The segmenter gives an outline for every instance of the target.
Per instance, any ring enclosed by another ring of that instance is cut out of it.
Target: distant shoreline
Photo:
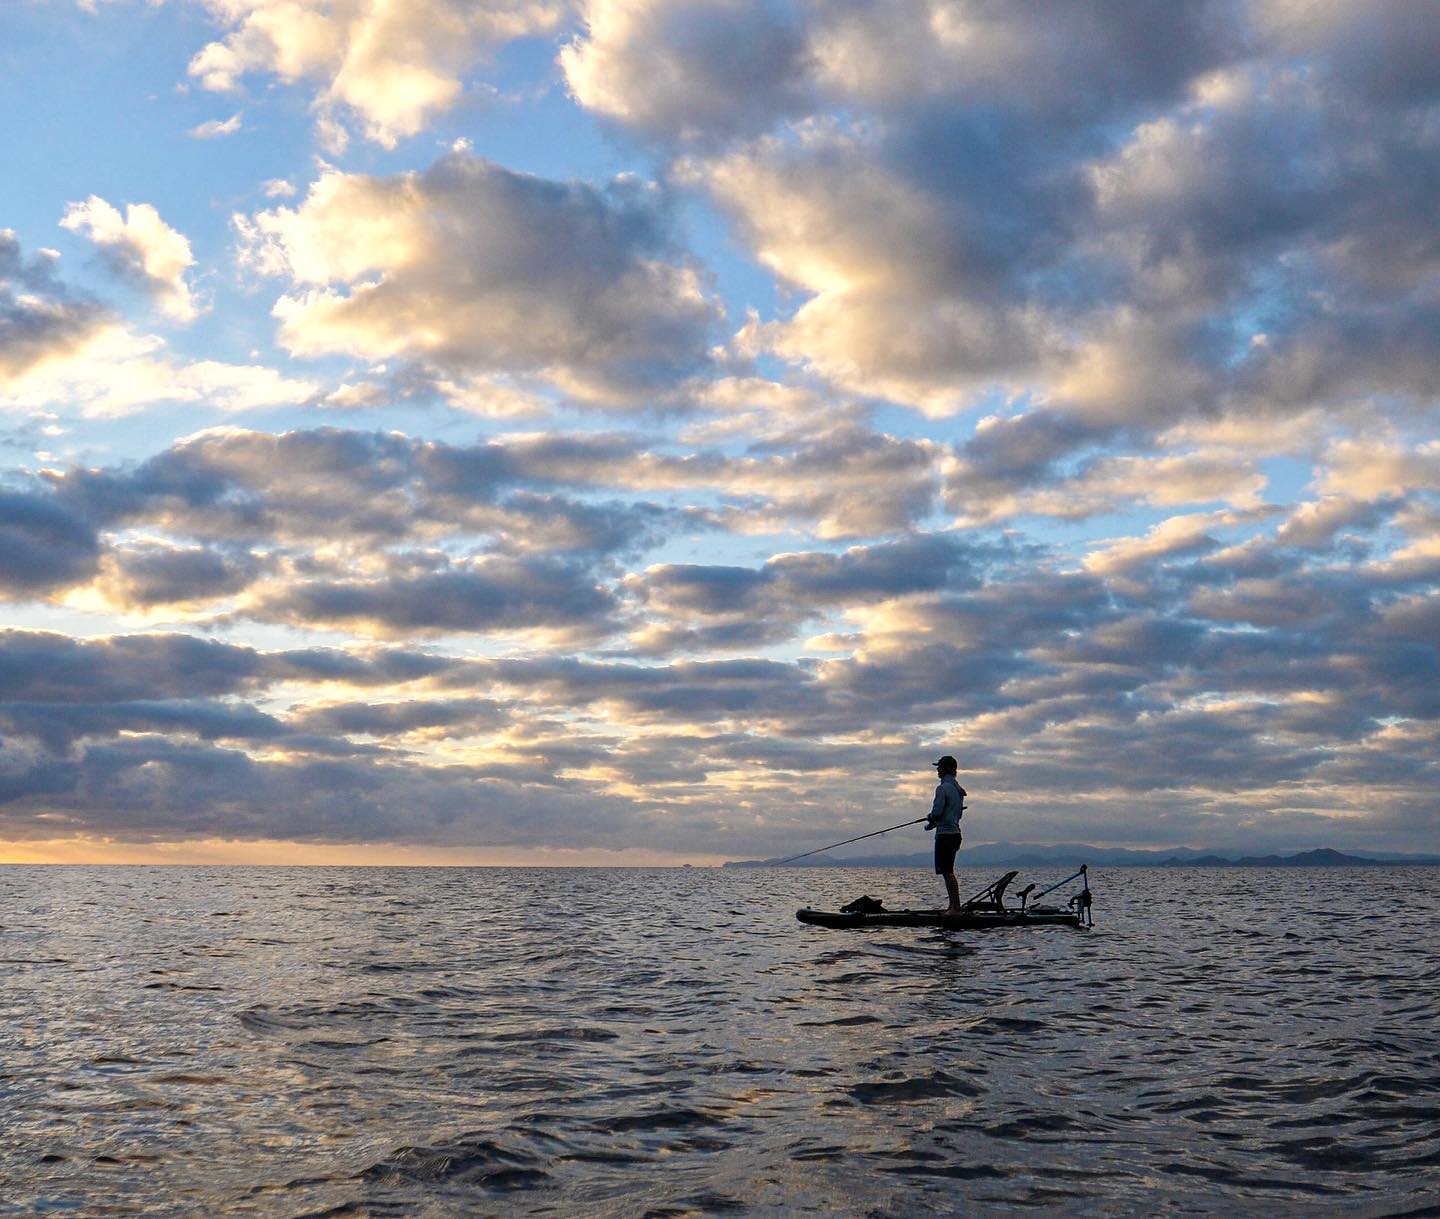
[[[1354,855],[1324,847],[1285,855],[1227,855],[1214,851],[1147,851],[1095,847],[1084,844],[1039,845],[1035,844],[986,844],[962,851],[957,863],[963,866],[1026,866],[1031,867],[1076,866],[1082,862],[1092,866],[1196,867],[1231,868],[1419,866],[1440,866],[1440,855]],[[929,852],[912,854],[840,858],[819,857],[800,863],[781,865],[768,859],[725,862],[725,868],[759,868],[777,866],[826,867],[929,867],[932,861]]]

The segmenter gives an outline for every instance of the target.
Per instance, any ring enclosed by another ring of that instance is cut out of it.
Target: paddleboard
[[[1077,912],[1052,908],[1038,908],[1033,910],[979,911],[966,911],[956,914],[946,914],[933,910],[899,910],[868,913],[816,910],[807,907],[796,911],[796,918],[803,923],[833,928],[854,929],[873,927],[938,927],[952,929],[981,929],[1011,927],[1054,926],[1083,927],[1084,923]]]

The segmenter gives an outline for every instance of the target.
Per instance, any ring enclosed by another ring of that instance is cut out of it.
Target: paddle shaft
[[[851,843],[890,832],[894,830],[927,821],[929,817],[922,817],[911,821],[869,833],[779,860],[775,861],[767,866],[778,866]]]

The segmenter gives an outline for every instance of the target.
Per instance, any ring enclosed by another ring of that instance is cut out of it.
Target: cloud
[[[608,399],[670,390],[706,365],[709,334],[721,317],[697,270],[673,247],[664,205],[652,189],[625,177],[603,188],[518,174],[464,152],[444,157],[427,171],[384,178],[328,171],[312,186],[303,204],[237,219],[246,259],[256,270],[288,277],[295,288],[275,306],[282,344],[297,355],[345,352],[375,360],[406,357],[460,373],[528,374],[585,398]]]
[[[591,0],[584,10],[585,34],[563,47],[557,60],[578,103],[633,130],[673,140],[708,140],[767,130],[778,115],[803,111],[809,101],[804,69],[805,46],[803,28],[796,14],[766,0],[704,0],[700,3],[664,0]]]
[[[1121,455],[1106,451],[1120,439],[1113,429],[1063,413],[1038,410],[1010,418],[988,417],[978,422],[974,433],[943,464],[943,498],[960,523],[982,524],[1024,515],[1080,520],[1138,504],[1168,507],[1218,501],[1242,510],[1260,509],[1268,480],[1251,454],[1218,446],[1186,452],[1178,440],[1160,454]]]
[[[1321,494],[1346,495],[1362,501],[1377,501],[1417,489],[1440,494],[1440,442],[1432,441],[1409,448],[1389,440],[1369,439],[1345,439],[1333,443],[1323,456],[1318,483]]]
[[[202,700],[190,701],[137,700],[123,703],[86,705],[12,702],[0,705],[0,722],[7,732],[23,738],[33,738],[54,752],[69,751],[78,740],[112,738],[122,734],[152,733],[169,737],[193,737],[207,741],[263,741],[282,735],[285,730],[281,721],[250,706]]]
[[[244,611],[258,620],[284,622],[316,629],[339,628],[382,637],[468,633],[527,633],[556,645],[596,642],[608,633],[616,602],[582,565],[549,559],[513,559],[491,555],[459,564],[417,555],[418,570],[406,571],[402,559],[387,564],[398,569],[376,579],[319,578],[294,580],[273,591],[258,590],[255,602]]]
[[[130,469],[71,469],[46,475],[67,503],[110,527],[146,525],[210,540],[320,545],[354,542],[364,548],[405,542],[488,537],[499,550],[515,553],[611,552],[635,546],[666,514],[645,502],[585,502],[543,488],[568,480],[567,471],[549,466],[543,445],[501,441],[461,447],[416,440],[397,433],[363,433],[331,428],[275,434],[234,428],[204,430]],[[586,485],[605,482],[602,470],[586,470],[586,463],[634,451],[636,442],[611,440],[609,444],[577,444],[575,471]]]
[[[1220,543],[1211,531],[1228,522],[1223,514],[1189,514],[1171,517],[1154,526],[1142,537],[1131,537],[1116,539],[1092,550],[1085,558],[1085,569],[1102,574],[1122,574],[1158,558],[1173,556],[1190,556],[1219,549]]]
[[[1122,117],[1182,102],[1189,83],[1243,49],[1235,3],[1196,4],[1160,23],[1145,5],[997,5],[896,2],[804,8],[787,5],[589,5],[590,36],[560,56],[578,100],[634,130],[687,148],[682,179],[704,188],[729,213],[757,258],[806,299],[758,332],[769,349],[849,392],[888,398],[939,416],[963,409],[991,389],[1049,375],[1061,362],[1085,295],[1080,275],[1107,289],[1109,268],[1096,266],[1087,226],[1095,208],[1086,177],[1086,154]],[[732,80],[729,24],[743,20],[766,51]]]
[[[702,190],[730,216],[743,243],[795,296],[747,328],[748,346],[802,368],[847,393],[883,398],[945,417],[996,395],[1075,415],[1099,429],[1166,429],[1177,423],[1347,413],[1398,405],[1422,414],[1434,395],[1437,316],[1430,289],[1439,252],[1427,204],[1440,180],[1440,157],[1423,112],[1440,93],[1423,51],[1440,37],[1440,21],[1412,5],[1302,7],[1233,0],[1186,6],[1181,17],[1141,4],[995,5],[898,0],[870,5],[758,6],[744,15],[790,49],[766,60],[763,79],[726,84],[724,26],[743,10],[722,4],[693,17],[683,4],[591,5],[592,32],[562,55],[578,100],[681,156],[678,179]]]
[[[113,325],[107,313],[96,303],[72,293],[60,283],[54,272],[59,256],[47,251],[26,262],[13,230],[0,230],[0,393],[7,392],[26,377],[44,372],[49,367],[68,358]]]
[[[1288,54],[1320,57],[1328,75],[1338,83],[1373,100],[1421,104],[1440,95],[1440,74],[1436,68],[1436,52],[1440,50],[1440,30],[1430,13],[1403,0],[1378,0],[1374,3],[1357,0],[1333,0],[1322,5],[1297,0],[1262,0],[1254,6],[1255,21]]]
[[[812,552],[777,554],[758,568],[688,564],[657,564],[629,577],[626,582],[650,620],[634,633],[631,641],[638,651],[666,655],[681,651],[750,650],[793,637],[801,625],[834,611],[979,583],[977,571],[990,556],[950,535],[935,535],[849,548],[839,554]]]
[[[1018,233],[995,234],[995,250],[983,249],[982,217],[964,217],[965,201],[955,189],[933,191],[885,165],[865,142],[842,132],[817,130],[795,145],[770,140],[707,164],[691,163],[690,179],[705,186],[734,217],[759,260],[808,296],[791,317],[764,330],[765,344],[789,360],[800,362],[849,392],[893,398],[938,415],[953,412],[988,386],[1011,378],[1033,364],[1046,341],[1020,299],[1006,300],[999,282],[1001,247],[1017,250]]]
[[[89,641],[48,632],[0,631],[0,684],[8,700],[55,704],[183,699],[214,696],[238,692],[262,674],[266,662],[255,650],[179,634],[116,636]]]
[[[40,703],[125,703],[149,700],[186,701],[256,693],[281,683],[298,682],[314,686],[389,686],[426,681],[464,668],[463,662],[414,650],[376,649],[299,648],[276,652],[180,633],[115,635],[83,640],[53,632],[0,629],[0,686],[9,700]]]
[[[1170,99],[1196,75],[1243,47],[1239,5],[1228,2],[1195,4],[1163,13],[1146,4],[1084,0],[1058,9],[1043,3],[947,3],[942,0],[883,0],[879,3],[828,5],[816,23],[811,44],[816,74],[829,95],[889,112],[940,98],[953,105],[978,104],[1032,115],[1063,128]]]
[[[41,597],[90,579],[94,574],[100,549],[96,534],[90,523],[50,496],[0,491],[0,599],[23,599]]]
[[[1336,811],[1324,795],[1342,773],[1364,775],[1369,751],[1384,748],[1398,800],[1423,781],[1424,738],[1386,726],[1436,718],[1431,596],[1384,593],[1359,566],[1305,574],[1299,551],[1280,545],[1224,546],[1221,517],[1178,522],[1105,557],[1124,572],[1057,571],[1044,551],[946,535],[776,555],[760,566],[659,564],[636,574],[622,592],[653,628],[703,655],[679,661],[660,647],[642,664],[532,648],[507,657],[468,660],[406,649],[265,652],[173,635],[83,641],[14,632],[0,640],[0,688],[5,688],[7,832],[34,833],[40,807],[128,839],[206,836],[227,822],[247,833],[319,841],[542,842],[550,831],[530,819],[548,792],[533,776],[575,766],[606,813],[567,825],[568,840],[595,845],[642,836],[660,807],[687,807],[685,847],[766,854],[785,847],[814,804],[807,787],[816,765],[844,772],[857,811],[883,804],[936,739],[961,757],[1011,829],[1064,837],[1044,801],[1058,790],[1091,792],[1109,811],[1068,812],[1123,838],[1143,809],[1157,844],[1188,839],[1203,822],[1212,834],[1262,834],[1270,807]],[[216,434],[197,439],[208,461],[137,468],[130,489],[113,479],[60,484],[69,500],[115,519],[152,501],[134,498],[143,487],[172,515],[226,503],[258,525],[267,506],[237,494],[236,472],[286,485],[292,460],[341,486],[370,472],[357,497],[373,496],[410,463],[452,496],[480,471],[560,470],[558,441],[507,454],[485,446],[443,451],[389,437],[323,433],[264,448],[258,436]],[[508,595],[517,621],[567,613],[563,588],[526,603],[524,582],[466,601],[463,584],[427,583],[439,569],[423,555],[413,567],[316,581],[331,609],[411,631],[502,613]],[[782,639],[813,615],[843,615],[852,638],[835,659],[712,658],[737,638]],[[735,787],[747,803],[732,816],[716,795]],[[161,561],[152,570],[160,588],[172,569]],[[335,514],[322,495],[306,511]],[[1318,821],[1307,835],[1340,833]]]
[[[262,575],[269,565],[263,558],[245,550],[203,546],[179,546],[163,541],[143,543],[127,543],[114,546],[106,553],[96,589],[107,605],[128,610],[146,610],[158,607],[196,606],[239,593]]]
[[[242,129],[242,113],[238,112],[225,120],[212,119],[204,122],[188,130],[187,134],[193,138],[203,140],[213,139],[233,134]]]
[[[209,539],[356,540],[371,544],[485,534],[507,551],[623,551],[666,523],[707,530],[729,523],[751,533],[778,519],[798,520],[830,538],[905,529],[934,502],[934,447],[850,427],[799,439],[795,450],[736,457],[715,449],[675,455],[655,450],[647,436],[618,433],[519,433],[468,446],[416,440],[397,433],[365,433],[326,428],[276,434],[226,427],[200,432],[130,469],[70,469],[46,475],[68,504],[109,525],[150,525]],[[719,509],[671,508],[634,497],[649,493],[701,493],[721,504]],[[596,490],[626,496],[618,501],[592,501]]]
[[[1349,579],[1299,573],[1288,573],[1281,578],[1241,578],[1223,588],[1197,588],[1190,597],[1189,608],[1196,615],[1213,621],[1293,628],[1327,619],[1343,618],[1351,621],[1363,617],[1370,600],[1370,592]]]
[[[1339,530],[1351,528],[1361,531],[1372,531],[1394,514],[1397,505],[1393,502],[1369,502],[1331,493],[1316,500],[1299,504],[1277,531],[1277,537],[1283,544],[1321,551],[1329,550]]]
[[[520,749],[549,750],[560,765],[583,765],[601,755],[573,739],[569,745],[513,710],[476,698],[340,704],[324,701],[319,683],[418,682],[454,667],[455,663],[414,653],[262,652],[173,634],[78,641],[46,633],[0,632],[0,715],[7,746],[0,754],[0,830],[9,838],[88,832],[138,841],[210,836],[303,838],[312,841],[543,842],[568,823],[609,838],[634,825],[643,811],[602,791],[589,791],[582,802],[544,766],[516,776],[522,753],[495,755],[497,763],[440,763],[348,741],[346,734],[427,738],[508,733]],[[316,703],[293,717],[261,710],[251,700],[273,683],[300,683]],[[581,816],[580,803],[600,809],[599,817]]]
[[[906,0],[809,6],[769,0],[708,0],[701,4],[669,0],[590,0],[582,10],[586,33],[563,50],[558,60],[579,103],[639,132],[698,143],[767,131],[777,120],[829,107],[891,116],[938,103],[1008,109],[1058,124],[1077,124],[1173,96],[1196,74],[1242,47],[1238,3],[1201,3],[1161,16],[1149,5],[1078,2],[1061,8],[1024,2],[1005,5]],[[734,54],[743,39],[747,55]]]
[[[253,758],[243,750],[206,743],[142,737],[87,747],[74,761],[42,760],[27,771],[0,776],[12,799],[0,807],[0,830],[8,838],[53,836],[58,824],[70,832],[116,836],[132,842],[212,837],[327,842],[426,842],[439,845],[540,846],[577,822],[588,825],[598,844],[621,845],[653,831],[634,804],[532,776],[522,780],[487,774],[485,767],[434,767],[394,760]],[[34,821],[36,808],[50,810],[45,821]]]
[[[74,469],[46,473],[59,507],[105,531],[111,544],[100,559],[93,588],[72,594],[73,603],[143,613],[162,610],[220,622],[241,618],[371,634],[539,633],[550,639],[593,640],[615,629],[616,599],[608,587],[614,557],[636,552],[686,516],[645,502],[582,501],[525,485],[529,478],[500,445],[452,451],[395,435],[346,433],[335,430],[281,435],[221,429],[198,435],[149,461],[124,471]]]
[[[164,313],[174,321],[189,322],[199,313],[185,275],[194,262],[188,240],[162,220],[155,208],[147,203],[128,204],[124,215],[101,197],[92,194],[84,203],[70,203],[60,225],[87,237],[101,250],[112,269],[142,286]]]
[[[652,491],[716,490],[723,498],[716,522],[740,533],[764,534],[800,521],[824,539],[872,536],[906,528],[929,511],[935,497],[934,446],[927,442],[902,439],[843,422],[833,428],[791,437],[775,451],[735,456],[711,449],[680,456],[655,451],[649,445],[619,438],[599,438],[586,442],[518,442],[511,447],[518,466],[535,476]]]
[[[208,43],[189,63],[189,75],[207,89],[224,92],[236,91],[245,75],[270,72],[286,83],[314,82],[319,86],[315,104],[322,124],[334,124],[339,115],[354,115],[368,138],[386,147],[419,132],[430,119],[454,106],[464,90],[464,75],[488,50],[523,36],[547,33],[556,27],[566,6],[541,0],[412,0],[404,5],[331,4],[313,0],[206,0],[213,19],[229,30],[224,40]]]
[[[916,699],[936,681],[947,693],[924,702],[926,722],[970,710],[1015,724],[1094,714],[1093,700],[1146,691],[1156,707],[1175,699],[1164,686],[1186,671],[1191,689],[1287,698],[1321,687],[1358,689],[1359,676],[1390,661],[1353,658],[1359,639],[1403,588],[1392,574],[1330,554],[1331,574],[1306,573],[1290,538],[1225,542],[1265,518],[1252,510],[1180,515],[1141,535],[1091,547],[1083,571],[1059,575],[1041,548],[948,535],[883,540],[835,552],[814,549],[776,554],[759,565],[663,562],[645,567],[608,566],[607,556],[641,554],[647,529],[683,519],[659,508],[581,503],[573,493],[599,484],[664,494],[704,487],[746,497],[838,476],[830,465],[820,475],[788,454],[737,458],[716,452],[672,459],[620,434],[514,436],[465,447],[329,429],[277,436],[226,428],[201,434],[127,471],[75,470],[49,476],[60,507],[107,530],[157,530],[170,541],[119,543],[100,567],[136,606],[174,604],[186,593],[261,619],[378,635],[476,633],[593,645],[622,630],[658,667],[591,665],[556,671],[536,646],[530,666],[450,670],[458,682],[510,686],[526,703],[591,705],[608,724],[664,724],[693,733],[720,717],[738,731],[840,733],[862,704],[877,731],[917,731]],[[837,659],[727,668],[705,656],[787,642],[811,621],[842,623]],[[985,441],[1015,471],[1048,471],[1053,458],[1096,433],[983,429]],[[1268,633],[1269,654],[1235,663],[1211,633],[1239,622]],[[1114,622],[1167,616],[1174,628],[1116,636]],[[1365,720],[1386,702],[1384,679],[1366,677]],[[253,542],[261,539],[279,555],[256,574]],[[1095,458],[1106,477],[1132,479],[1124,463]],[[701,669],[669,661],[676,652],[699,652]]]
[[[314,382],[288,377],[264,365],[239,365],[210,360],[184,363],[168,353],[164,340],[107,318],[91,326],[80,340],[67,339],[6,384],[0,383],[0,407],[29,412],[60,409],[75,410],[86,417],[121,417],[158,403],[193,403],[228,413],[303,403],[320,391]]]
[[[503,704],[489,699],[467,698],[463,699],[413,699],[388,703],[346,702],[314,705],[295,718],[295,726],[302,731],[326,735],[358,735],[385,738],[419,733],[428,736],[469,736],[481,729],[508,724],[511,720],[510,710]]]
[[[158,402],[198,403],[223,411],[243,411],[306,401],[318,392],[318,386],[260,365],[240,365],[211,360],[184,362],[169,354],[162,338],[139,332],[103,306],[66,286],[57,275],[58,256],[51,250],[25,261],[13,232],[0,231],[0,409],[36,414],[46,411],[74,411],[90,417],[121,416]],[[117,269],[140,280],[169,314],[186,321],[197,313],[183,273],[191,263],[188,243],[145,205],[132,205],[125,216],[94,195],[85,204],[73,204],[63,223],[92,237]]]

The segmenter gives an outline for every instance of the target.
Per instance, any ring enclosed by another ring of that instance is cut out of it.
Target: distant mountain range
[[[1390,865],[1440,865],[1440,855],[1425,855],[1386,853],[1346,854],[1326,847],[1287,855],[1269,854],[1260,856],[1189,848],[1165,850],[1141,850],[1101,847],[1085,844],[1031,844],[997,843],[963,848],[957,863],[962,867],[1077,867],[1081,863],[1097,866],[1215,867],[1340,867]],[[930,867],[933,857],[927,852],[850,857],[815,856],[786,866],[809,867]],[[776,866],[769,860],[728,861],[723,867],[759,867]]]

